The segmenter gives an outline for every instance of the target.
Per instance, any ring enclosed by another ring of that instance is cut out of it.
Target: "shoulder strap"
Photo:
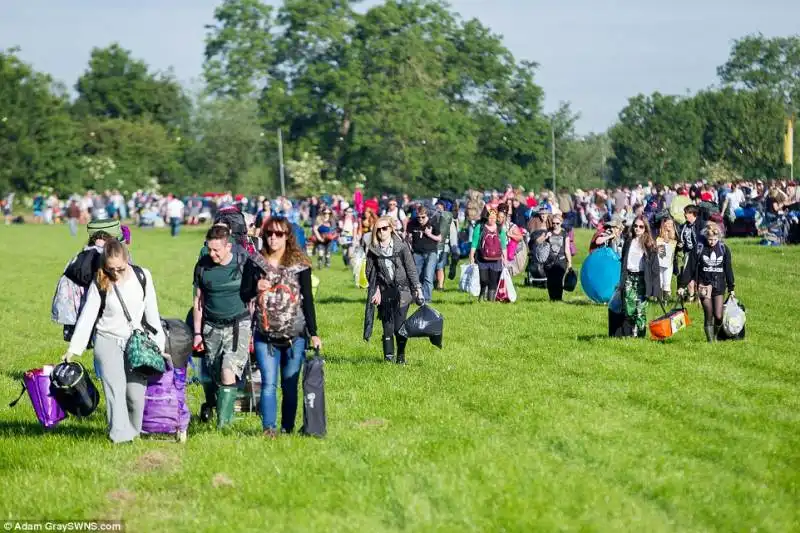
[[[147,283],[146,276],[143,269],[137,265],[132,265],[132,268],[142,288],[144,294],[146,297],[146,287]]]

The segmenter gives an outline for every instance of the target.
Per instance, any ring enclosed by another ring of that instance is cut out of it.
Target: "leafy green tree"
[[[800,103],[800,35],[785,37],[768,38],[761,34],[746,36],[734,42],[728,61],[716,70],[723,83],[751,90],[767,91],[776,95],[790,108],[797,110]]]
[[[650,96],[639,95],[630,99],[627,106],[619,113],[619,121],[609,132],[613,153],[611,163],[612,177],[617,183],[632,184],[651,180],[657,183],[671,183],[695,179],[698,172],[702,142],[702,124],[690,99],[656,93]]]
[[[190,103],[181,86],[170,73],[164,74],[150,73],[147,66],[143,61],[134,59],[129,51],[115,43],[106,48],[96,48],[92,50],[88,69],[78,80],[75,87],[78,97],[74,105],[75,112],[80,117],[91,116],[109,118],[135,119],[148,118],[168,128],[180,128],[187,123],[190,107]]]
[[[260,126],[256,101],[251,99],[237,100],[204,99],[198,103],[189,135],[195,140],[187,151],[187,166],[194,179],[194,188],[205,187],[217,190],[229,190],[244,193],[270,193],[276,190],[274,183],[277,147],[273,136],[268,136]]]
[[[58,192],[72,192],[67,190],[74,181],[78,173],[74,158],[76,126],[69,115],[65,91],[54,83],[48,75],[37,72],[17,57],[17,48],[0,52],[0,162],[0,190],[12,189],[30,193],[52,188]]]
[[[783,167],[781,150],[783,139],[784,115],[783,102],[775,95],[766,90],[736,91],[730,87],[719,91],[704,91],[693,97],[693,103],[697,114],[703,123],[703,131],[701,155],[704,161],[711,163],[721,163],[747,177],[759,178],[780,176]]]
[[[214,12],[216,24],[206,26],[208,33],[206,39],[204,73],[209,93],[218,96],[237,98],[253,96],[266,85],[269,78],[269,70],[273,63],[275,53],[271,34],[273,22],[273,7],[258,0],[225,0]]]

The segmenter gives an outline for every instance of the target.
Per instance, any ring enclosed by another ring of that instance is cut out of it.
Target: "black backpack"
[[[79,362],[56,364],[51,376],[51,394],[62,409],[68,413],[77,417],[85,417],[94,412],[98,405],[100,397],[98,391],[85,368]]]
[[[232,235],[237,242],[241,242],[247,239],[248,230],[245,218],[241,210],[234,206],[222,208],[217,212],[213,222],[214,224],[223,223],[229,227]]]
[[[303,425],[300,433],[310,436],[323,437],[327,434],[327,425],[325,401],[324,359],[320,356],[319,351],[315,349],[315,355],[305,361],[304,365],[302,382],[303,386]]]

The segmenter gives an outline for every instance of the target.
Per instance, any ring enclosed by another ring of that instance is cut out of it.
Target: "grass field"
[[[689,309],[695,324],[669,342],[606,339],[606,308],[590,304],[578,291],[559,304],[547,303],[545,291],[518,287],[520,299],[515,305],[479,304],[452,289],[435,295],[435,306],[447,317],[443,351],[422,340],[410,340],[407,367],[383,364],[378,337],[367,345],[361,338],[364,292],[356,289],[337,256],[332,269],[322,272],[317,311],[327,359],[328,439],[316,440],[293,436],[270,441],[261,438],[259,418],[241,414],[233,430],[223,433],[193,420],[188,443],[182,446],[164,439],[142,439],[130,445],[112,446],[105,438],[104,406],[87,420],[69,419],[47,434],[40,428],[27,398],[12,410],[4,405],[18,394],[23,370],[57,361],[65,348],[59,327],[49,322],[51,295],[64,264],[81,246],[63,227],[0,226],[0,400],[0,514],[2,519],[124,519],[128,531],[639,531],[800,532],[800,369],[797,346],[800,309],[800,247],[764,248],[746,241],[731,241],[739,297],[749,308],[746,342],[706,345],[699,307]],[[191,270],[202,240],[201,232],[187,231],[172,240],[165,229],[134,232],[134,258],[153,272],[162,316],[183,317],[190,303]],[[199,409],[201,388],[190,387],[192,411]],[[579,250],[586,250],[587,235],[580,234]],[[81,360],[91,368],[89,351]]]

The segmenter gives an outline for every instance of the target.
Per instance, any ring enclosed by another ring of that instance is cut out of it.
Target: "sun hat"
[[[119,239],[123,238],[120,221],[113,219],[104,219],[100,220],[92,220],[87,226],[87,231],[90,237],[99,231],[103,231],[115,238]]]

